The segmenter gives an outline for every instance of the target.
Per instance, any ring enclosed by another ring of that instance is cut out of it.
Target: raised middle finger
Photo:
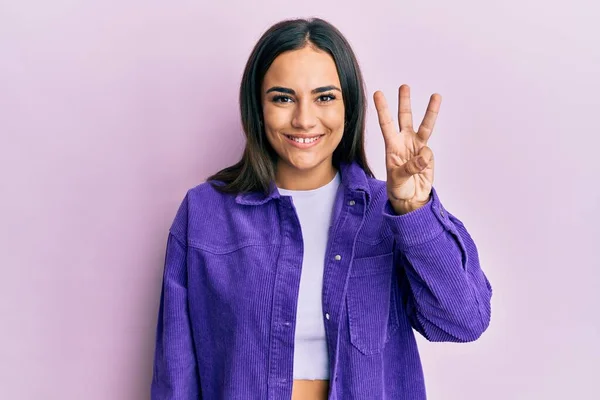
[[[400,85],[398,96],[398,116],[400,131],[404,133],[404,132],[413,130],[413,125],[411,104],[410,95],[410,88],[407,84]]]

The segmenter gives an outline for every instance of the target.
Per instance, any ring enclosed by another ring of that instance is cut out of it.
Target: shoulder
[[[235,195],[219,192],[213,185],[214,183],[204,182],[189,189],[180,204],[170,230],[174,235],[183,241],[187,241],[191,230],[200,226],[209,226],[213,224],[215,219],[222,212],[226,210],[229,204],[235,202]],[[221,184],[217,181],[216,185]]]
[[[220,192],[212,184],[219,186],[222,182],[205,182],[188,190],[178,210],[170,231],[175,236],[182,242],[192,247],[215,253],[228,253],[249,245],[262,245],[271,244],[277,241],[276,209],[272,206],[254,205],[249,206],[238,202],[236,194]]]
[[[187,200],[189,207],[196,209],[200,208],[204,209],[210,206],[221,206],[228,201],[235,201],[235,195],[224,193],[215,188],[213,185],[222,185],[221,182],[204,182],[189,189],[184,200]]]

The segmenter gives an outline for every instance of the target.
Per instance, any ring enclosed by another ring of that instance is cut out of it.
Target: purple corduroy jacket
[[[205,182],[188,191],[174,219],[168,238],[158,319],[151,394],[152,400],[228,399],[290,399],[293,381],[293,360],[295,321],[303,253],[302,231],[290,196],[281,196],[274,184],[269,196],[257,192],[235,195],[222,194]],[[490,317],[491,285],[481,269],[476,245],[462,222],[444,209],[434,187],[428,204],[407,214],[397,216],[387,198],[385,182],[367,176],[357,163],[340,165],[341,182],[335,202],[324,264],[322,304],[330,367],[330,399],[426,399],[423,373],[414,333],[418,332],[431,341],[468,342],[476,339],[488,328]]]

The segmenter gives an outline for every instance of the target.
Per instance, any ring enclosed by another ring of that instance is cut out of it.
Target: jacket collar
[[[362,168],[356,162],[346,163],[342,162],[340,165],[341,185],[351,191],[362,191],[366,193],[367,203],[370,201],[371,193],[366,174]],[[273,199],[279,199],[281,196],[274,182],[271,182],[269,195],[259,192],[255,192],[241,193],[236,196],[235,200],[238,204],[249,205],[262,205]]]

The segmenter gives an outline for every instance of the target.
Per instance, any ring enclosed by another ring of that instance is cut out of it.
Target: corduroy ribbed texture
[[[234,196],[221,194],[204,182],[188,192],[175,217],[168,239],[158,323],[151,394],[153,400],[230,399],[290,399],[292,390],[295,317],[302,262],[302,238],[301,229],[290,197],[279,195],[276,188],[267,196],[257,193]],[[395,215],[386,196],[385,182],[367,177],[356,163],[341,165],[342,184],[338,192],[325,260],[323,283],[323,322],[327,335],[331,379],[329,399],[426,399],[422,368],[414,335],[415,329],[431,341],[469,342],[478,339],[490,322],[491,287],[480,267],[476,245],[461,221],[444,209],[434,188],[428,205],[402,216]]]

